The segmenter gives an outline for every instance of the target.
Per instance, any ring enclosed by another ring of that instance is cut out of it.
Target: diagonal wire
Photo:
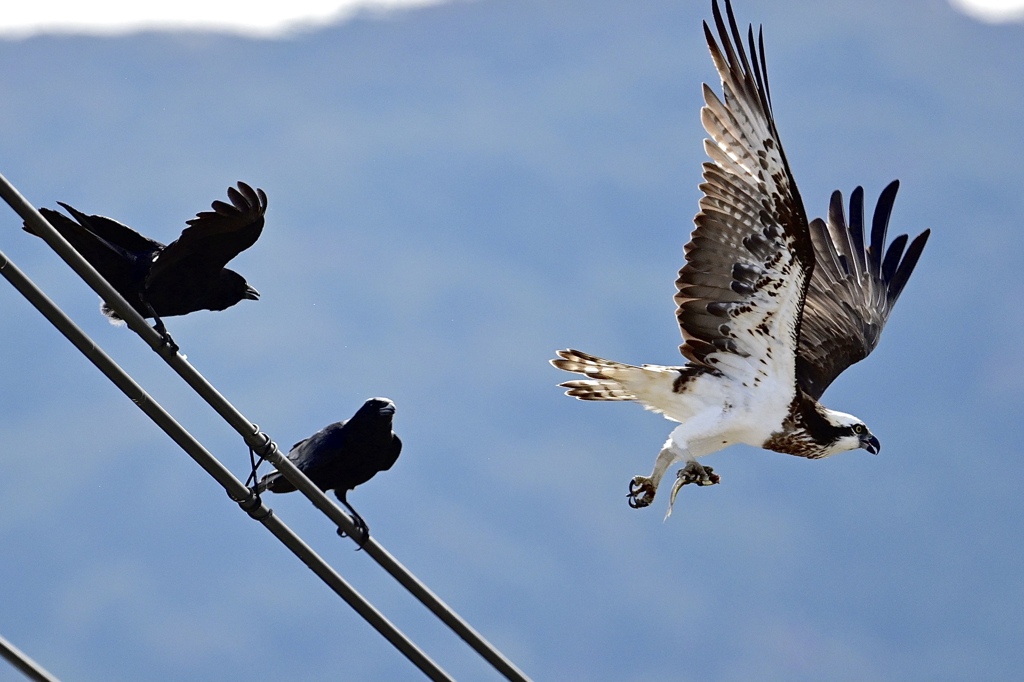
[[[261,457],[269,461],[319,509],[357,543],[361,535],[351,517],[320,490],[282,453],[268,435],[247,419],[180,354],[166,344],[161,336],[123,298],[39,213],[9,182],[4,176],[0,174],[0,195],[58,254],[100,297],[224,419],[243,437],[245,443]],[[508,680],[515,682],[532,682],[525,674],[396,559],[371,536],[363,548],[376,562]],[[229,490],[229,495],[237,501],[242,500]]]
[[[220,483],[241,508],[267,528],[336,593],[425,674],[431,679],[440,682],[453,682],[452,678],[357,592],[322,558],[285,524],[208,451],[46,296],[19,268],[0,251],[0,273],[24,296],[109,379],[206,471]]]
[[[56,677],[40,666],[37,662],[30,658],[2,636],[0,636],[0,657],[6,659],[10,664],[21,672],[28,678],[36,682],[60,682]]]

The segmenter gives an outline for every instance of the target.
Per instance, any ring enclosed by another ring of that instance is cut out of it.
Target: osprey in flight
[[[589,378],[562,383],[568,394],[582,400],[635,401],[679,424],[665,443],[649,476],[635,476],[630,483],[628,501],[633,508],[649,506],[665,473],[676,462],[685,461],[672,490],[669,510],[681,485],[712,485],[720,480],[710,467],[701,466],[696,459],[738,442],[812,459],[861,448],[877,455],[880,442],[859,418],[824,407],[818,399],[841,371],[866,357],[877,345],[882,328],[914,268],[929,236],[928,229],[911,242],[902,234],[885,249],[887,226],[899,183],[894,181],[882,191],[866,234],[863,190],[858,187],[851,196],[848,220],[839,191],[832,193],[827,220],[808,220],[773,119],[761,32],[755,44],[752,26],[747,33],[748,56],[729,1],[726,0],[727,26],[715,0],[713,9],[718,41],[705,21],[705,36],[724,91],[724,104],[706,84],[701,121],[710,137],[704,145],[711,162],[703,163],[703,196],[676,286],[677,317],[684,341],[679,349],[688,362],[683,366],[625,365],[571,349],[559,351],[554,366]]]

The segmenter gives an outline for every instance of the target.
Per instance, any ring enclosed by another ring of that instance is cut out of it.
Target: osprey
[[[705,83],[701,120],[708,135],[700,207],[676,284],[676,314],[684,341],[679,350],[688,362],[682,366],[626,365],[570,349],[558,351],[553,366],[589,377],[560,384],[580,400],[635,401],[677,423],[656,459],[651,475],[632,478],[627,499],[633,508],[649,506],[666,471],[676,462],[686,461],[673,487],[668,514],[680,486],[718,484],[721,477],[696,459],[739,442],[813,460],[860,448],[877,455],[881,444],[860,418],[824,407],[818,400],[834,379],[849,366],[865,358],[876,347],[883,326],[920,257],[930,232],[924,230],[906,249],[908,237],[901,234],[885,249],[887,227],[899,182],[894,181],[883,190],[875,207],[869,236],[865,231],[863,190],[859,187],[852,192],[847,220],[840,191],[833,192],[826,220],[808,220],[773,119],[761,30],[756,45],[752,26],[747,33],[749,60],[729,0],[726,4],[728,28],[715,0],[712,8],[720,45],[705,21],[705,36],[724,91],[724,104]]]

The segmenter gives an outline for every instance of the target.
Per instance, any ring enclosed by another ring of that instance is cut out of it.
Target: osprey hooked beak
[[[247,285],[244,293],[242,298],[249,300],[259,300],[260,294],[256,289],[252,287]]]
[[[880,442],[876,437],[868,432],[866,432],[860,436],[860,447],[875,455],[879,454],[880,448]]]

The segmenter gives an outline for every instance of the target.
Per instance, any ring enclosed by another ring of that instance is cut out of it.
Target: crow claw
[[[352,514],[352,520],[358,532],[358,537],[350,535],[339,527],[336,533],[341,537],[352,537],[357,543],[357,551],[362,550],[370,537],[370,533],[367,525],[363,519],[357,514]]]

